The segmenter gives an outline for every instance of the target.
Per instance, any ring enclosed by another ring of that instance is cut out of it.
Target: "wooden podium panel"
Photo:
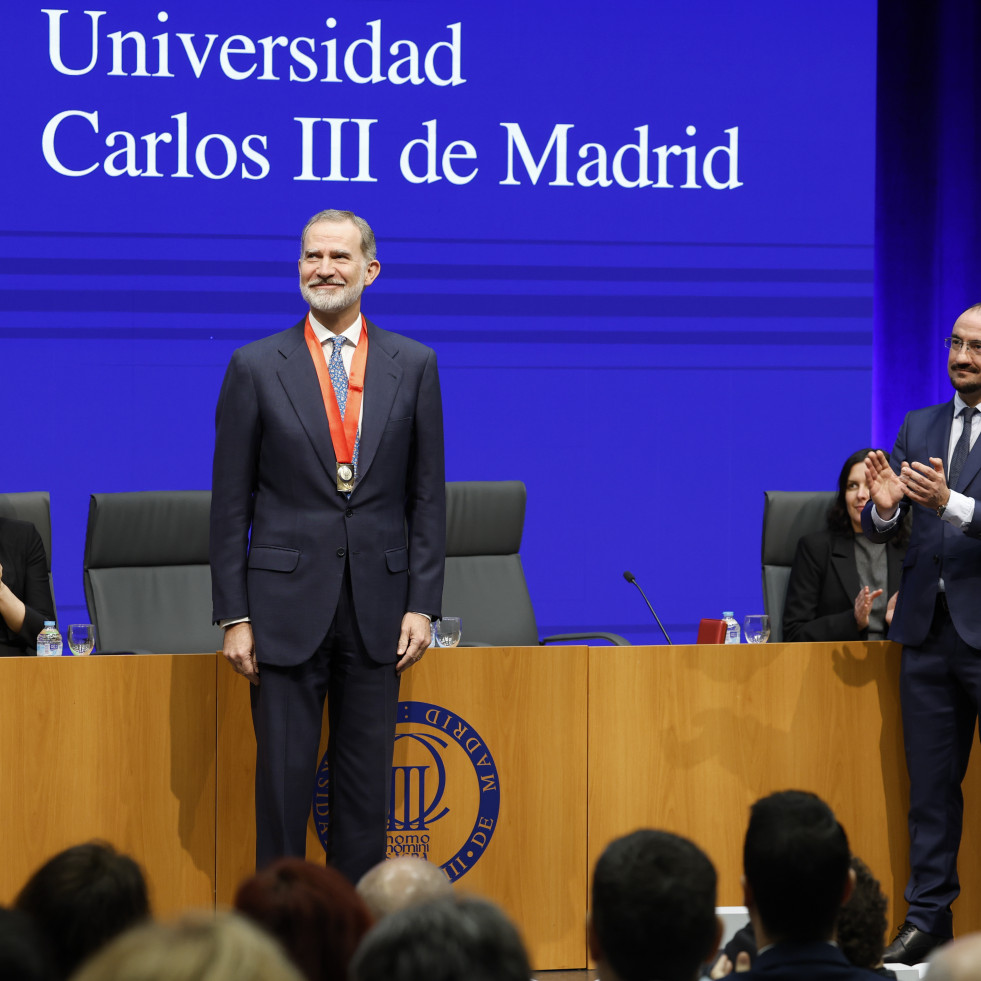
[[[500,904],[523,930],[533,969],[581,968],[586,962],[584,911],[587,870],[586,776],[587,648],[540,647],[501,649],[460,649],[430,652],[404,680],[400,699],[445,706],[480,734],[500,774],[500,816],[484,855],[456,883],[457,889],[485,896]],[[448,832],[449,839],[464,844],[473,809],[463,806],[464,814]],[[403,752],[403,741],[397,744],[396,763]]]
[[[678,831],[702,845],[720,869],[720,904],[740,904],[741,848],[750,803],[764,794],[791,787],[813,790],[828,801],[842,820],[855,852],[868,861],[890,898],[893,923],[905,913],[902,890],[908,875],[907,794],[898,693],[899,647],[886,643],[800,645],[480,649],[432,651],[403,677],[393,780],[396,828],[388,836],[392,849],[423,855],[454,870],[457,889],[487,896],[501,904],[523,929],[535,969],[581,968],[587,963],[583,928],[591,866],[610,839],[644,825]],[[31,872],[52,854],[72,844],[100,837],[134,856],[147,872],[157,913],[230,902],[236,885],[252,871],[254,858],[254,749],[246,681],[212,653],[199,655],[0,659],[0,904],[9,904]],[[981,763],[976,752],[964,786],[966,823],[959,864],[965,892],[954,908],[957,933],[981,929],[981,889],[973,872],[981,865]],[[323,852],[311,819],[307,856],[322,862]]]
[[[9,905],[29,875],[53,854],[69,846],[98,838],[133,856],[146,870],[154,912],[168,914],[194,907],[212,907],[214,900],[215,834],[215,654],[203,655],[35,658],[0,658],[0,904]]]
[[[485,896],[500,904],[522,928],[535,969],[581,968],[586,962],[584,927],[586,868],[586,762],[587,648],[541,648],[432,650],[403,676],[393,779],[393,819],[401,824],[388,834],[391,853],[414,853],[451,868],[457,889]],[[254,860],[254,823],[252,797],[254,742],[249,721],[247,683],[225,666],[218,671],[219,749],[217,877],[219,902],[229,903],[237,883],[252,871]],[[320,862],[325,858],[312,819],[308,836],[308,858]],[[496,812],[489,802],[498,797]]]
[[[739,645],[590,649],[589,681],[589,867],[611,839],[641,826],[664,828],[691,838],[708,852],[719,870],[719,905],[741,905],[742,843],[751,802],[771,792],[784,789],[808,789],[829,802],[847,831],[853,851],[869,864],[890,900],[889,917],[895,927],[907,911],[902,895],[909,872],[906,820],[908,800],[898,689],[900,647],[887,642],[867,643]],[[965,893],[954,908],[957,933],[981,929],[981,885],[971,871],[977,868],[981,838],[971,827],[981,821],[981,766],[976,753],[965,784],[967,822],[959,865]]]

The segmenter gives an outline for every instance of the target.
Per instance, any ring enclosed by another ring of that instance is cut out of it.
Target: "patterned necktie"
[[[963,420],[963,430],[954,449],[951,460],[948,487],[953,488],[956,484],[970,451],[972,427],[972,420],[978,409],[970,407],[965,407],[960,414]]]
[[[328,363],[328,369],[342,420],[345,414],[348,392],[348,377],[343,364],[342,349],[346,339],[342,336],[335,336],[331,338],[333,346],[332,353]]]
[[[333,345],[332,353],[328,363],[328,369],[340,413],[341,419],[344,419],[346,409],[349,383],[348,376],[343,363],[342,351],[346,338],[340,334],[331,338]],[[356,476],[360,436],[360,430],[357,431],[352,463]]]

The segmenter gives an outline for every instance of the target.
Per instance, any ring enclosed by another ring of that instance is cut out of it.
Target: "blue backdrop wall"
[[[620,577],[626,567],[644,584],[675,640],[691,640],[700,616],[761,612],[759,539],[764,489],[830,488],[846,455],[869,442],[871,425],[875,4],[868,2],[624,2],[601,10],[586,2],[466,5],[432,0],[281,6],[256,1],[5,4],[0,82],[7,98],[0,221],[0,353],[4,382],[3,490],[51,490],[55,581],[62,623],[83,617],[81,560],[90,492],[209,487],[214,402],[233,348],[292,324],[304,311],[296,286],[297,235],[308,215],[324,207],[350,208],[370,220],[378,235],[382,274],[366,295],[365,312],[383,326],[417,337],[439,352],[446,415],[448,480],[522,478],[530,492],[523,557],[542,633],[603,627],[642,643],[660,639],[638,595]]]

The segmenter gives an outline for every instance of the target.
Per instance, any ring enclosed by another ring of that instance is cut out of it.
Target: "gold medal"
[[[354,470],[351,464],[347,463],[338,463],[336,472],[337,480],[337,491],[347,493],[352,492],[354,488]]]

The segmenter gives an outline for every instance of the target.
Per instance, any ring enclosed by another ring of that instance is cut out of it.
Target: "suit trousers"
[[[368,656],[357,625],[349,573],[346,569],[337,609],[327,635],[313,655],[298,666],[280,667],[259,663],[260,684],[251,688],[252,716],[257,745],[256,784],[256,868],[283,856],[305,857],[306,832],[315,790],[324,701],[328,706],[328,862],[356,883],[365,872],[386,857],[391,774],[399,685],[394,662],[379,664]]]
[[[957,855],[961,837],[963,817],[962,781],[966,772],[981,701],[981,651],[966,644],[957,634],[950,617],[943,592],[939,594],[929,633],[920,647],[903,647],[900,686],[906,759],[910,782],[909,824],[911,876],[904,895],[909,905],[907,920],[922,930],[944,937],[952,937],[952,916],[950,906],[958,894]]]

